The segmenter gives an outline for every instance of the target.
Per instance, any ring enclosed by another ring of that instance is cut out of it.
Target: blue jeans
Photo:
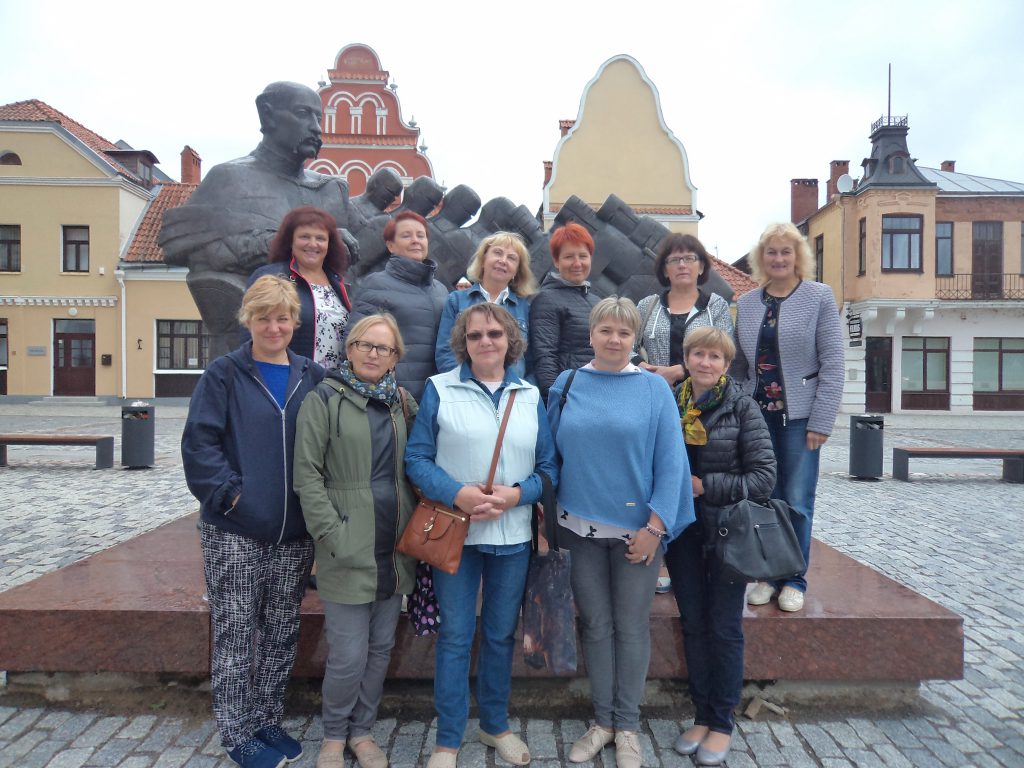
[[[716,577],[714,559],[704,557],[703,545],[705,540],[702,523],[698,520],[670,543],[665,557],[682,623],[690,695],[695,708],[695,725],[702,725],[720,733],[731,734],[735,725],[734,712],[740,700],[743,682],[744,646],[742,623],[746,587],[744,583],[729,583]]]
[[[458,571],[452,576],[435,569],[432,574],[439,603],[441,621],[436,645],[435,704],[438,719],[436,745],[457,750],[461,745],[469,713],[469,674],[473,640],[477,625],[476,614],[477,598],[482,578],[483,596],[480,614],[480,635],[476,694],[481,731],[495,736],[509,730],[508,714],[515,635],[524,592],[530,554],[528,544],[514,554],[498,555],[487,552],[474,545],[466,545],[463,551]]]
[[[796,513],[791,519],[806,562],[809,562],[814,506],[819,470],[820,450],[809,451],[806,445],[807,419],[790,420],[783,426],[782,414],[763,412],[770,434],[777,461],[777,481],[771,497],[785,500]],[[787,580],[775,583],[775,587],[791,586],[805,593],[807,586],[806,571]]]

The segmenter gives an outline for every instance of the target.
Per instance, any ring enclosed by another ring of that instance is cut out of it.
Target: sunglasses
[[[465,337],[467,341],[474,342],[478,342],[482,340],[485,334],[484,332],[478,331],[472,331],[466,333]],[[497,340],[505,336],[505,332],[502,330],[493,329],[486,331],[486,337],[491,340]]]

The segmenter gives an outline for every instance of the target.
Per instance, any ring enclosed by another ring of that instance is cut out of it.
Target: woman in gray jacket
[[[783,499],[797,512],[793,525],[808,563],[820,451],[834,427],[842,394],[844,377],[844,357],[839,315],[831,287],[804,278],[813,272],[813,260],[808,242],[791,223],[769,225],[749,256],[753,274],[762,289],[746,293],[737,301],[737,355],[731,371],[737,381],[745,384],[762,410],[770,432],[778,463],[778,477],[773,497]],[[777,584],[758,584],[746,598],[750,605],[768,604],[778,591],[778,607],[785,611],[801,611],[807,586],[804,573]]]

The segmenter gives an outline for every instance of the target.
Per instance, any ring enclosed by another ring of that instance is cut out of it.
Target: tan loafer
[[[479,735],[479,741],[485,745],[496,749],[499,756],[505,761],[515,765],[525,765],[529,763],[531,758],[527,745],[517,736],[511,732],[497,738],[480,730]]]
[[[615,733],[616,756],[616,764],[617,768],[641,768],[642,764],[642,757],[638,735],[636,732],[626,731],[619,731]]]
[[[333,750],[325,752],[322,745],[317,759],[315,768],[344,768],[344,742],[341,742],[341,750]]]
[[[426,768],[456,768],[457,764],[457,753],[451,752],[437,751],[432,753],[428,761]]]
[[[348,746],[355,756],[360,768],[388,768],[389,763],[386,756],[370,735],[348,739]]]
[[[574,743],[567,758],[572,762],[586,762],[593,759],[601,750],[615,739],[614,731],[594,725],[578,740]]]

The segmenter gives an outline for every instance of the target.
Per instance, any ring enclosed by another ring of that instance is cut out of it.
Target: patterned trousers
[[[279,724],[283,716],[285,691],[296,656],[300,622],[300,607],[306,581],[313,559],[314,545],[309,538],[281,544],[262,542],[227,532],[207,523],[200,523],[200,537],[209,599],[213,637],[211,676],[213,710],[223,746],[230,750],[246,742],[261,728]]]

